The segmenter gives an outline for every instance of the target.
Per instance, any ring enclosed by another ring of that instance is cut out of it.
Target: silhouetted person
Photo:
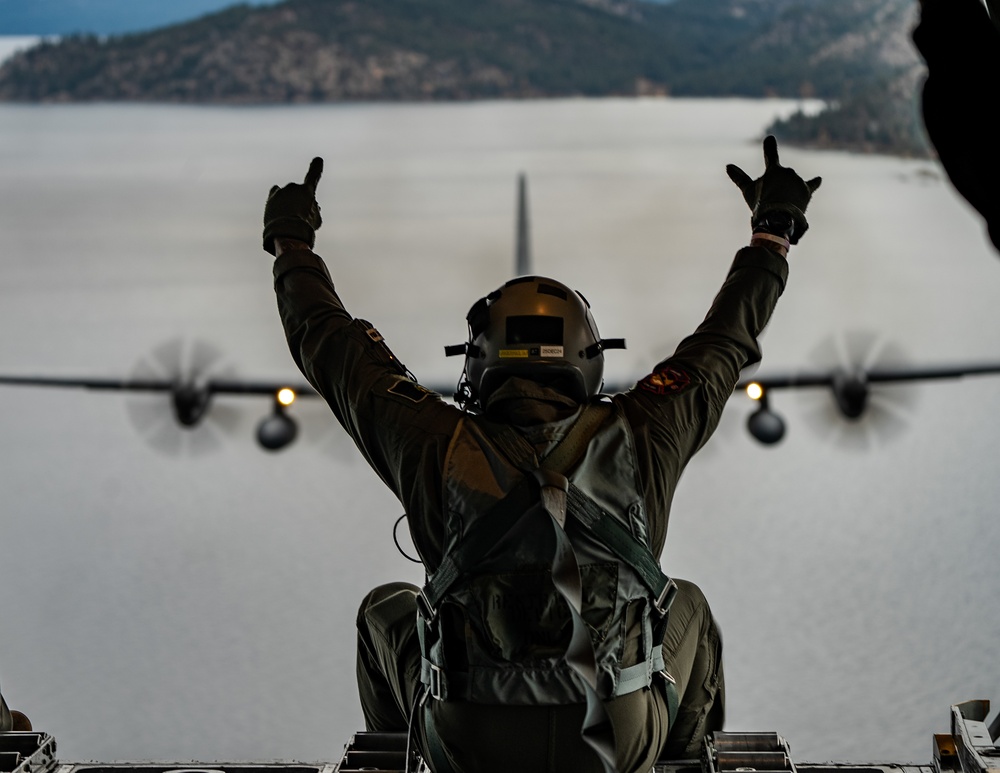
[[[713,433],[743,368],[761,359],[757,340],[786,284],[788,250],[808,228],[803,211],[821,180],[807,182],[779,163],[776,141],[764,140],[765,173],[755,181],[734,165],[726,169],[751,208],[751,243],[739,251],[704,322],[632,389],[612,397],[602,396],[604,350],[621,342],[601,338],[585,298],[556,279],[518,276],[474,303],[468,315],[469,340],[454,349],[465,356],[464,381],[456,406],[418,385],[371,324],[347,313],[323,260],[312,251],[321,213],[314,197],[323,162],[315,158],[303,183],[273,188],[264,211],[264,248],[276,256],[273,272],[279,310],[293,358],[353,438],[368,462],[401,501],[428,578],[423,589],[402,582],[383,585],[366,596],[358,615],[358,682],[367,729],[411,732],[433,771],[649,771],[657,757],[696,758],[703,736],[722,727],[725,700],[720,635],[704,596],[693,583],[669,580],[660,569],[671,500],[683,468]],[[383,292],[398,292],[403,302],[420,303],[421,288],[393,288],[386,281]]]

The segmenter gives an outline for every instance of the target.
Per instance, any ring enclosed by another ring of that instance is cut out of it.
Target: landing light
[[[276,393],[276,398],[279,403],[284,406],[289,406],[295,401],[296,397],[295,391],[289,388],[282,388]]]
[[[756,382],[750,382],[746,388],[746,393],[750,398],[758,403],[758,408],[748,417],[747,427],[751,435],[758,441],[766,445],[772,445],[781,441],[785,433],[785,424],[782,418],[770,409],[768,396],[762,385]]]

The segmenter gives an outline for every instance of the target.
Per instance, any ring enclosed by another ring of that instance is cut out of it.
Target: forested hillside
[[[627,0],[288,0],[272,6],[236,6],[191,22],[139,34],[108,37],[73,36],[23,52],[0,67],[0,100],[49,102],[134,100],[164,102],[243,104],[395,100],[408,101],[627,95],[818,97],[840,108],[824,117],[825,125],[802,116],[775,129],[791,140],[916,154],[926,150],[916,117],[914,91],[922,68],[909,39],[916,4],[910,0],[678,0],[664,5]]]

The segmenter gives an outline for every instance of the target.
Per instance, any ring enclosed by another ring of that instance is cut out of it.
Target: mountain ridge
[[[799,143],[916,155],[928,153],[917,118],[915,90],[923,67],[909,40],[916,5],[910,0],[682,0],[665,4],[620,0],[342,0],[287,0],[274,5],[237,5],[197,19],[146,32],[105,37],[78,34],[16,54],[0,66],[0,100],[36,102],[135,101],[228,104],[275,104],[351,101],[406,101],[655,95],[821,98],[832,106],[822,117],[796,116],[773,130]],[[842,112],[857,113],[852,120],[843,120]]]

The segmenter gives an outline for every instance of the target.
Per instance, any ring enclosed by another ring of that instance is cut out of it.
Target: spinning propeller
[[[817,347],[810,358],[815,364],[814,369],[789,375],[756,378],[742,382],[736,386],[759,404],[758,408],[748,417],[747,426],[752,436],[765,445],[775,444],[783,438],[786,430],[784,419],[770,407],[770,391],[778,389],[828,390],[828,394],[814,394],[807,416],[810,424],[828,438],[853,447],[869,447],[880,439],[888,439],[900,433],[912,415],[916,396],[913,387],[915,381],[963,377],[967,375],[1000,373],[1000,363],[921,367],[910,365],[900,347],[880,340],[874,334],[855,331],[838,338],[828,338]]]
[[[231,375],[231,370],[225,366],[221,352],[201,339],[189,343],[177,337],[158,345],[135,366],[130,382],[133,393],[127,401],[128,412],[134,426],[147,442],[156,450],[173,455],[184,452],[199,454],[214,450],[221,445],[221,435],[233,434],[238,427],[239,413],[230,405],[212,406],[214,378]]]
[[[840,337],[828,336],[813,352],[810,359],[820,369],[833,370],[834,378],[829,395],[810,391],[803,396],[807,403],[806,420],[820,437],[846,447],[865,448],[889,441],[901,434],[913,417],[918,397],[916,387],[912,382],[888,382],[881,376],[910,369],[910,360],[900,347],[869,332],[851,331]]]
[[[96,390],[130,392],[128,410],[133,423],[150,445],[161,452],[176,454],[182,452],[202,453],[221,446],[221,435],[230,434],[237,429],[239,414],[232,405],[217,405],[214,398],[221,395],[268,396],[272,399],[271,411],[257,424],[256,438],[261,447],[274,451],[288,446],[297,436],[298,425],[286,410],[298,396],[315,397],[316,393],[308,385],[235,379],[218,349],[202,341],[187,344],[180,339],[173,339],[159,345],[137,365],[131,378],[125,379],[16,376],[0,376],[0,384],[38,386],[75,387]]]

